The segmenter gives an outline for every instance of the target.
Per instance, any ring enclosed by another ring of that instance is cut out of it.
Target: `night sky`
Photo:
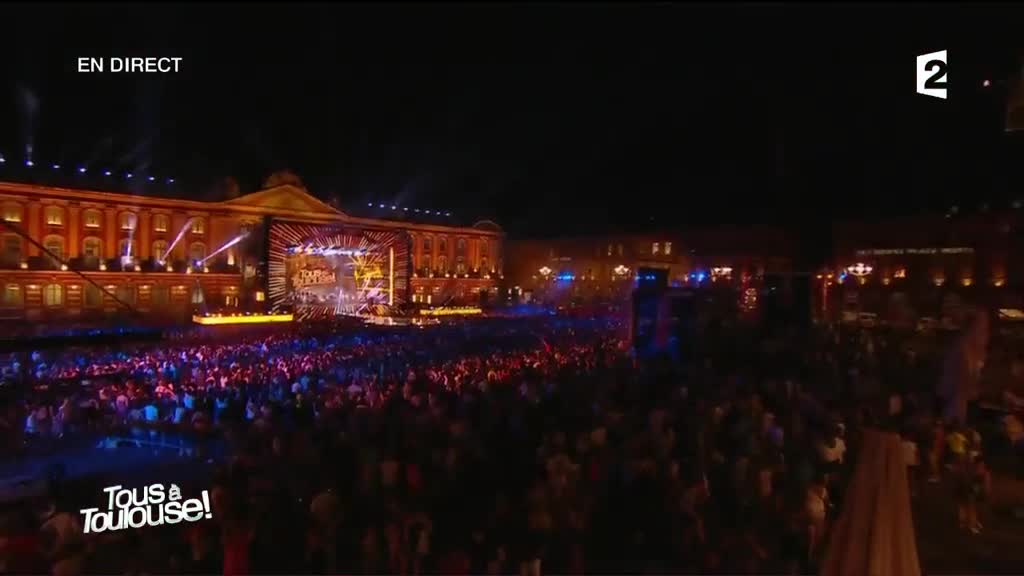
[[[565,234],[686,225],[765,222],[783,224],[813,238],[835,217],[876,216],[981,204],[1002,205],[1024,193],[1022,137],[1002,132],[1009,79],[1021,73],[1023,10],[1014,7],[783,5],[576,5],[374,5],[129,7],[1,6],[0,148],[9,169],[22,163],[30,143],[39,173],[56,161],[74,178],[72,166],[89,166],[81,183],[103,188],[94,175],[104,169],[175,177],[177,193],[200,198],[216,195],[215,181],[231,175],[249,192],[274,170],[290,168],[321,198],[356,207],[374,201],[452,211],[462,218],[493,217],[515,235]],[[79,56],[183,56],[179,74],[79,74],[75,65]],[[950,50],[950,101],[914,94],[915,54]]]

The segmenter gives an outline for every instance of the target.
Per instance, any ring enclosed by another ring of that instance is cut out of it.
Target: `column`
[[[148,210],[142,210],[139,214],[135,236],[138,241],[138,249],[136,257],[140,260],[144,260],[151,257],[151,236],[152,232],[151,223],[151,212]]]
[[[103,246],[106,259],[116,258],[118,256],[117,252],[119,247],[117,209],[108,207],[104,209],[104,239]]]
[[[76,205],[70,205],[67,209],[68,218],[67,233],[67,259],[78,257],[81,255],[81,248],[82,228],[80,222],[80,216],[81,208]]]
[[[38,201],[31,201],[27,207],[27,222],[24,228],[29,236],[38,242],[42,242],[41,227],[41,217],[42,207]],[[28,243],[28,256],[40,256],[40,249],[34,244]]]

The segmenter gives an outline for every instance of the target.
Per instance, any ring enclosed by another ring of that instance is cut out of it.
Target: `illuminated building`
[[[712,286],[738,288],[745,283],[758,283],[768,274],[786,275],[790,274],[792,246],[787,236],[777,229],[749,227],[720,227],[712,229],[693,229],[670,232],[546,239],[509,240],[505,283],[513,297],[557,304],[601,302],[621,303],[626,301],[634,288],[637,271],[642,268],[665,269],[671,286]]]
[[[912,309],[917,316],[937,316],[943,313],[943,302],[952,297],[971,303],[995,307],[1019,307],[1019,289],[1024,281],[1024,265],[1019,256],[1023,247],[1019,210],[983,210],[964,214],[951,210],[950,215],[927,215],[898,219],[839,223],[834,226],[834,254],[827,271],[837,272],[859,264],[872,268],[869,274],[817,290],[819,297],[828,299],[825,308],[833,315],[846,311],[849,317],[858,312],[875,312],[884,318],[888,315],[899,316],[902,308]]]
[[[310,195],[298,181],[290,181],[224,201],[203,201],[5,182],[0,182],[0,239],[2,246],[0,253],[0,318],[101,318],[131,309],[146,316],[165,316],[188,320],[194,309],[263,311],[271,305],[267,283],[267,223],[279,221],[399,234],[409,270],[400,271],[408,281],[401,285],[403,302],[443,305],[477,305],[495,294],[502,274],[504,232],[489,220],[470,226],[452,225],[449,220],[418,221],[414,218],[368,217],[342,211]],[[323,278],[309,271],[303,280],[317,281]],[[412,210],[394,210],[404,215]]]

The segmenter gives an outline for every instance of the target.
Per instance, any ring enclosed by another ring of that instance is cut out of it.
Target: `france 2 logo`
[[[916,75],[917,93],[947,100],[947,66],[947,49],[917,56]]]

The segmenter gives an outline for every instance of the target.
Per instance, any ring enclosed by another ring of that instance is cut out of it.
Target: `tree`
[[[295,174],[288,170],[283,170],[272,173],[263,183],[263,190],[285,185],[291,185],[299,188],[306,189],[301,179]]]

